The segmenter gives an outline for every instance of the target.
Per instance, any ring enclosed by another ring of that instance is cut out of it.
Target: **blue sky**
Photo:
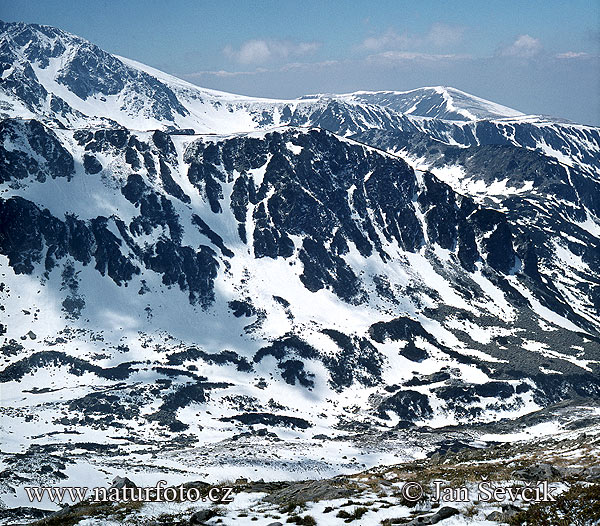
[[[397,1],[361,2],[348,0],[292,1],[279,0],[225,1],[60,1],[1,0],[0,19],[40,23],[56,26],[88,39],[108,51],[137,60],[206,87],[252,95],[289,98],[316,92],[345,92],[363,89],[410,89],[426,85],[449,85],[529,113],[545,113],[589,124],[600,124],[600,0],[542,1]]]

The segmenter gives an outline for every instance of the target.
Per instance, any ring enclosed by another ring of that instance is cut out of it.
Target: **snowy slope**
[[[320,130],[283,129],[244,136],[203,138],[121,130],[54,130],[24,120],[3,122],[4,156],[31,167],[31,172],[8,172],[0,204],[3,313],[3,440],[9,453],[21,453],[18,472],[52,461],[35,447],[51,443],[49,451],[61,451],[76,432],[78,443],[115,444],[127,437],[132,462],[142,444],[185,446],[171,461],[206,477],[218,477],[220,463],[232,461],[220,441],[262,429],[285,442],[272,453],[291,457],[284,465],[269,457],[233,463],[229,474],[249,476],[256,468],[267,477],[280,477],[283,472],[319,476],[386,462],[390,453],[369,448],[352,449],[365,429],[384,429],[400,424],[437,426],[519,416],[575,391],[582,395],[597,391],[598,320],[580,308],[565,309],[560,295],[540,288],[523,266],[528,250],[511,232],[522,228],[505,215],[481,208],[425,173],[415,172],[400,159]],[[294,447],[284,441],[329,434],[333,428],[350,433],[345,441],[317,447],[294,463]],[[91,454],[85,449],[68,459],[89,469],[89,462],[110,465],[110,453]],[[589,270],[570,244],[561,244],[560,257],[589,278]],[[187,448],[215,446],[211,462],[196,463]],[[407,443],[394,454],[413,459],[419,450]],[[66,473],[75,482],[82,472],[74,464]],[[583,293],[566,281],[561,285],[581,299]],[[149,474],[160,470],[155,462],[148,462]],[[552,278],[544,264],[534,270]]]

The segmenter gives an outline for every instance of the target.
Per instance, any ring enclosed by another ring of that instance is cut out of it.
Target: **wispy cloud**
[[[579,52],[567,51],[567,52],[556,54],[555,57],[559,59],[573,59],[586,58],[590,57],[590,54],[585,52]]]
[[[206,70],[179,74],[180,77],[190,79],[208,77],[227,78],[240,77],[273,73],[281,73],[298,70],[316,70],[335,66],[343,63],[347,61],[328,60],[317,62],[294,62],[286,63],[277,67],[268,68],[262,67],[258,67],[253,70],[239,71],[213,70]]]
[[[542,45],[539,39],[534,38],[527,34],[518,36],[512,44],[500,50],[500,56],[527,58],[531,58],[538,54],[542,51]]]
[[[394,29],[388,29],[385,33],[365,38],[358,48],[368,51],[393,50],[414,50],[425,47],[432,46],[438,48],[442,48],[454,45],[458,43],[462,40],[465,28],[439,23],[432,25],[428,32],[422,35],[405,33],[399,34]]]
[[[465,60],[471,58],[471,55],[457,54],[437,54],[416,52],[404,51],[386,51],[379,53],[370,55],[367,57],[367,61],[372,62],[387,62],[426,61],[431,62],[436,61],[459,60]]]
[[[229,45],[222,50],[225,56],[241,64],[247,65],[256,64],[263,64],[274,61],[281,60],[287,60],[296,57],[304,56],[315,52],[322,45],[317,42],[294,42],[285,40],[265,39],[253,39],[244,42],[240,47],[236,49]]]
[[[266,73],[270,70],[263,68],[256,68],[255,70],[249,71],[237,71],[215,70],[210,70],[198,71],[189,73],[185,73],[178,75],[184,78],[191,79],[207,77],[227,78],[254,75]]]

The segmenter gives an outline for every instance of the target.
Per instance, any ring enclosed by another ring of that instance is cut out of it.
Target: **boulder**
[[[213,509],[202,509],[192,514],[189,521],[190,526],[199,526],[205,524],[205,522],[216,516],[217,512]]]
[[[496,510],[488,514],[485,518],[490,521],[500,522],[504,521],[504,519],[503,515],[500,511]]]
[[[447,506],[444,506],[432,515],[425,515],[417,517],[406,524],[406,526],[413,526],[432,525],[458,514],[460,512],[455,508]]]
[[[516,515],[522,511],[522,509],[512,504],[503,504],[501,507],[504,520],[506,520]]]
[[[514,471],[512,474],[515,479],[537,481],[545,481],[558,478],[564,475],[561,470],[550,464],[546,463],[540,463],[538,464],[534,464],[525,468]]]
[[[138,486],[132,481],[126,477],[122,477],[116,476],[113,480],[111,484],[111,488],[115,488],[119,489],[126,488],[135,488]]]
[[[512,504],[503,504],[501,508],[502,512],[497,510],[492,512],[486,516],[486,520],[494,521],[499,522],[506,522],[512,517],[516,515],[522,511],[522,509]]]
[[[294,482],[283,488],[270,494],[264,499],[265,501],[283,504],[290,502],[314,502],[325,499],[330,500],[349,497],[356,491],[349,488],[346,481],[342,479],[333,479],[331,480],[320,480],[314,481]]]

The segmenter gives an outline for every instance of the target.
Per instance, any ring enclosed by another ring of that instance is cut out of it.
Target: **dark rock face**
[[[207,244],[184,245],[181,208],[191,201],[171,175],[178,158],[170,135],[156,131],[145,141],[121,127],[75,131],[74,138],[84,150],[83,165],[89,175],[102,168],[96,155],[114,156],[126,169],[119,193],[135,208],[132,219],[98,216],[83,220],[71,215],[59,218],[18,196],[0,202],[0,250],[18,273],[31,273],[40,262],[47,273],[68,256],[85,265],[92,263],[98,271],[122,286],[147,269],[160,274],[163,284],[180,288],[192,303],[206,308],[215,300],[214,281],[235,254],[215,228],[211,214],[221,217],[231,214],[238,226],[239,241],[250,248],[255,258],[279,258],[302,265],[299,280],[311,292],[328,290],[349,304],[362,304],[369,298],[368,283],[348,262],[349,252],[390,262],[385,246],[391,243],[410,253],[434,244],[455,254],[463,269],[469,273],[481,264],[510,298],[517,293],[501,278],[522,268],[539,290],[542,303],[571,318],[573,312],[550,281],[541,279],[540,264],[552,256],[542,246],[548,242],[536,229],[527,229],[517,219],[515,210],[527,211],[516,200],[506,211],[485,207],[459,194],[426,171],[418,181],[413,171],[401,160],[319,130],[274,132],[261,139],[239,136],[223,140],[193,141],[184,153],[190,179],[210,208],[208,215],[190,214],[189,220]],[[368,339],[325,330],[341,351],[334,357],[326,356],[293,334],[278,339],[255,354],[255,364],[267,354],[275,355],[284,381],[312,388],[315,381],[306,366],[306,360],[317,359],[329,369],[331,386],[339,391],[357,381],[368,386],[379,382],[384,359]],[[372,325],[368,336],[376,343],[399,341],[398,353],[416,363],[429,358],[428,343],[464,364],[474,361],[442,345],[416,321],[405,317]],[[47,162],[51,178],[70,158],[61,154],[60,143],[43,125],[6,122],[2,125],[23,144],[21,135],[28,137],[27,144],[51,149]],[[544,158],[531,151],[522,158],[508,147],[489,147],[472,155],[441,145],[437,153],[478,166],[503,155],[498,148],[510,149],[506,169],[544,168]],[[251,302],[241,298],[229,304],[235,316],[262,318]],[[74,319],[81,315],[85,302],[71,286],[64,308]],[[563,170],[551,165],[538,183],[558,188],[567,179]],[[381,276],[372,279],[380,296],[397,304],[395,293]],[[249,371],[251,364],[215,353],[204,353],[202,359],[234,364]],[[460,278],[461,293],[472,298],[478,292]],[[582,258],[590,264],[597,262],[592,250],[581,249]],[[289,302],[282,297],[278,301],[289,310]],[[504,385],[495,395],[506,397]],[[225,187],[230,188],[230,199],[225,201]],[[137,241],[150,235],[151,243]],[[588,294],[593,297],[595,289],[588,285]],[[563,198],[578,198],[563,192]]]
[[[102,169],[102,165],[93,155],[85,154],[83,160],[85,172],[92,175],[99,173]]]
[[[348,387],[357,381],[366,386],[374,386],[380,381],[384,362],[383,358],[379,352],[367,338],[352,337],[333,329],[324,329],[323,332],[333,340],[340,349],[339,353],[334,356],[328,356],[321,358],[330,373],[330,385],[337,390]]]
[[[480,208],[470,199],[455,194],[447,184],[441,182],[430,173],[424,173],[425,190],[419,195],[418,201],[422,208],[427,220],[427,232],[429,241],[437,243],[443,248],[453,250],[458,246],[458,257],[465,269],[471,271],[479,257],[483,257],[490,266],[499,272],[506,274],[515,266],[515,256],[512,240],[512,234],[505,215],[490,209]]]
[[[221,210],[220,201],[222,194],[220,183],[232,180],[234,169],[243,174],[249,170],[265,169],[261,185],[257,189],[249,178],[240,178],[235,183],[231,201],[233,214],[243,225],[249,204],[255,205],[253,216],[255,225],[255,257],[291,256],[289,234],[303,234],[322,241],[325,234],[328,246],[332,242],[331,230],[337,227],[351,240],[364,255],[369,255],[374,247],[351,216],[353,207],[357,209],[363,220],[367,219],[366,209],[368,205],[377,203],[379,221],[389,237],[393,236],[413,249],[422,237],[418,231],[418,225],[411,206],[411,198],[414,191],[414,174],[404,163],[369,153],[364,147],[344,143],[330,135],[315,130],[306,134],[278,133],[267,134],[264,140],[238,138],[215,144],[194,143],[186,152],[186,161],[190,163],[190,180],[202,188],[214,212]],[[303,150],[298,156],[292,155],[286,145],[289,141]],[[416,233],[404,232],[402,238],[399,231],[400,222],[416,229]],[[348,192],[353,185],[357,187],[353,195],[354,205],[348,203]],[[392,224],[384,224],[383,215],[394,217]],[[373,168],[377,168],[364,185],[364,178]],[[265,201],[269,188],[275,189],[275,193]],[[214,167],[220,164],[224,167],[225,174]],[[367,226],[369,235],[375,238],[375,232]],[[267,153],[271,156],[267,164]]]
[[[143,177],[138,174],[132,174],[128,177],[127,182],[121,191],[127,200],[139,209],[140,215],[134,218],[129,226],[129,230],[132,235],[151,234],[155,228],[160,226],[168,229],[171,239],[178,244],[181,240],[182,230],[175,210],[171,202],[168,198],[153,191],[144,181]]]
[[[422,189],[418,188],[413,171],[399,159],[383,156],[362,146],[343,141],[321,131],[313,130],[303,134],[292,132],[266,134],[264,140],[240,137],[218,142],[194,142],[185,152],[189,178],[209,204],[213,213],[223,213],[223,184],[233,183],[230,205],[237,222],[240,241],[251,243],[255,257],[286,258],[297,256],[303,268],[300,278],[305,287],[313,292],[328,288],[346,302],[360,304],[367,299],[363,284],[344,258],[352,244],[364,258],[375,252],[385,261],[389,258],[382,246],[393,241],[404,250],[415,251],[425,243],[423,228],[416,215],[415,198],[424,215],[427,238],[450,250],[457,246],[459,258],[466,269],[471,270],[476,261],[483,258],[495,270],[508,274],[515,266],[512,234],[504,214],[478,207],[471,200],[458,196],[430,174],[424,174]],[[86,229],[82,221],[70,221],[83,238],[90,231],[95,246],[80,247],[77,259],[87,264],[93,254],[98,271],[109,275],[118,284],[129,281],[142,265],[162,274],[164,285],[177,285],[188,294],[191,302],[207,306],[213,301],[212,285],[219,267],[216,252],[206,245],[197,249],[181,246],[181,228],[170,197],[189,204],[190,198],[173,179],[170,165],[177,159],[170,135],[156,131],[148,144],[121,128],[75,132],[75,139],[85,148],[84,167],[89,174],[98,173],[102,167],[93,154],[102,152],[120,155],[132,169],[145,169],[150,177],[159,177],[166,196],[152,190],[141,174],[131,173],[121,192],[141,212],[128,226],[117,219],[102,217],[92,219]],[[204,236],[227,258],[234,254],[204,219],[195,214],[192,219]],[[43,136],[54,156],[48,160],[50,173],[65,172],[65,164],[71,157],[53,144],[58,142],[49,133]],[[152,234],[158,228],[168,228],[169,238],[160,238],[152,247],[141,248],[135,242],[135,236]],[[41,260],[42,238],[34,236],[28,242],[30,255],[24,267],[32,272],[32,262]],[[55,242],[48,256],[48,268],[65,254],[76,255],[64,247],[64,242]],[[406,351],[406,356],[418,361],[426,356],[411,345]],[[55,221],[58,238],[69,238],[72,232]],[[250,212],[254,226],[249,240],[246,224]],[[259,183],[249,173],[257,170],[265,171]],[[107,226],[112,220],[121,235],[117,238]],[[302,236],[302,245],[296,247],[291,236]],[[36,137],[42,136],[43,126],[35,123]],[[132,252],[128,259],[120,252],[124,245]],[[297,156],[288,148],[289,144],[302,149]],[[287,365],[291,372],[298,369],[293,362]],[[28,252],[24,245],[12,252]]]
[[[566,398],[585,397],[590,397],[597,398],[600,394],[600,380],[596,375],[586,374],[569,375],[557,374],[533,374],[532,378],[538,388],[534,391],[534,400],[542,406],[557,402]]]
[[[24,121],[18,120],[5,120],[0,123],[0,142],[3,146],[0,150],[0,183],[33,177],[39,182],[43,182],[48,178],[64,177],[70,179],[74,173],[74,161],[70,153],[66,150],[52,131],[35,120]]]
[[[508,274],[515,265],[515,255],[512,243],[512,234],[506,218],[502,213],[486,209],[476,211],[471,215],[476,228],[476,232],[479,236],[483,250],[486,255],[486,261],[492,268],[504,274]]]
[[[231,384],[223,382],[214,383],[197,380],[196,383],[188,383],[172,390],[162,397],[162,403],[158,410],[149,416],[149,420],[154,421],[174,432],[180,432],[187,429],[188,425],[177,419],[177,409],[183,408],[192,403],[200,403],[205,402],[210,398],[208,392],[213,389],[223,389],[231,386]]]
[[[58,260],[68,255],[84,264],[88,264],[93,256],[96,262],[96,269],[103,275],[108,274],[118,286],[124,281],[130,281],[133,275],[139,273],[139,268],[122,255],[120,248],[122,241],[107,228],[108,218],[99,217],[87,224],[71,216],[67,216],[63,222],[50,214],[48,210],[41,210],[31,202],[19,197],[14,197],[7,200],[0,200],[0,215],[2,226],[0,233],[0,252],[8,256],[11,265],[17,273],[33,273],[34,264],[41,262],[45,251],[45,267],[47,271],[51,270]]]
[[[202,350],[193,347],[186,350],[173,353],[168,356],[168,364],[173,365],[182,365],[184,361],[188,360],[193,361],[200,358],[210,364],[214,363],[219,364],[224,364],[231,363],[236,365],[239,371],[247,372],[252,371],[253,368],[246,358],[240,356],[233,351],[228,351],[226,350],[219,353],[208,353]]]
[[[131,373],[131,369],[132,363],[123,363],[116,367],[110,368],[103,368],[89,363],[84,360],[72,357],[64,353],[56,351],[40,351],[18,361],[10,365],[0,372],[0,382],[18,381],[25,375],[33,370],[50,366],[65,366],[69,368],[71,374],[80,376],[85,372],[92,372],[104,378],[119,380],[127,378]]]
[[[215,232],[197,215],[193,214],[192,217],[192,222],[197,225],[201,233],[207,237],[214,245],[218,247],[223,255],[227,257],[233,257],[234,253],[225,246],[222,238]]]
[[[46,271],[52,270],[58,260],[69,255],[86,266],[93,259],[97,270],[103,275],[108,275],[118,285],[128,282],[144,266],[162,274],[164,285],[177,285],[188,294],[190,302],[206,306],[212,302],[214,297],[212,286],[218,267],[215,251],[205,245],[195,249],[181,245],[181,228],[172,203],[169,198],[154,191],[145,182],[142,176],[134,173],[130,175],[122,190],[123,196],[141,211],[128,226],[119,219],[99,216],[85,222],[69,215],[62,220],[51,215],[48,210],[41,210],[34,204],[17,196],[0,203],[0,213],[3,219],[0,234],[0,251],[8,256],[12,266],[18,273],[32,273],[35,264],[44,260]],[[51,131],[35,121],[24,123],[17,121],[3,121],[2,131],[9,141],[17,141],[26,145],[20,151],[0,148],[0,152],[9,162],[18,162],[22,170],[10,171],[10,177],[26,178],[33,175],[42,182],[49,175],[71,177],[74,171],[72,158]],[[150,173],[154,165],[152,153],[158,156],[164,192],[188,203],[189,198],[173,180],[165,160],[173,160],[173,145],[168,135],[156,133],[153,138],[157,149],[153,151],[148,144],[142,143],[123,129],[109,129],[93,132],[81,131],[74,134],[77,141],[85,148],[84,167],[89,174],[96,174],[103,168],[92,153],[122,151],[146,154]],[[169,230],[169,238],[159,239],[154,246],[143,248],[138,246],[132,236],[149,235],[157,228],[164,228]],[[213,235],[211,240],[228,255],[232,254]],[[31,157],[34,153],[45,161],[43,165]],[[29,157],[24,157],[27,147],[33,152]],[[127,256],[122,253],[125,247],[132,252]]]
[[[7,201],[0,201],[0,251],[9,258],[9,263],[17,273],[31,273],[33,269],[33,262],[39,262],[41,258],[42,241],[40,233],[35,231],[32,236],[26,225],[37,224],[39,210],[31,203],[21,198],[14,198]]]
[[[43,249],[47,247],[45,258],[45,266],[48,271],[54,266],[56,260],[61,258],[68,254],[85,264],[89,262],[94,251],[97,247],[94,235],[88,227],[73,217],[67,217],[63,222],[54,217],[46,210],[40,210],[35,204],[20,197],[13,197],[7,200],[0,200],[0,252],[8,256],[10,264],[17,273],[33,273],[33,265],[42,261]],[[97,230],[101,234],[101,229]]]
[[[121,249],[128,237],[126,227],[121,221],[100,216],[87,223],[70,216],[61,221],[53,216],[46,210],[39,210],[34,204],[19,197],[15,197],[8,200],[0,200],[0,218],[2,225],[0,232],[0,252],[8,256],[11,265],[17,273],[32,273],[35,265],[45,259],[46,270],[51,270],[58,260],[68,255],[86,265],[94,258],[96,269],[103,275],[107,275],[118,285],[131,280],[134,275],[140,272],[140,263],[163,275],[163,284],[168,285],[176,284],[183,290],[188,291],[190,302],[209,305],[214,296],[212,286],[218,267],[214,251],[208,247],[201,246],[196,250],[178,245],[177,224],[168,224],[175,217],[168,214],[172,212],[167,204],[166,218],[159,207],[158,216],[174,229],[175,241],[168,239],[160,240],[152,248],[145,251],[136,251],[141,260],[124,256]],[[130,228],[134,231],[138,228],[148,227],[148,216],[142,216],[139,221],[134,221]],[[108,227],[111,221],[123,236],[118,238]]]
[[[168,286],[176,284],[183,290],[188,290],[189,299],[192,304],[199,303],[204,306],[208,306],[214,299],[213,283],[217,273],[218,263],[215,258],[216,254],[210,247],[200,246],[198,251],[186,246],[182,247],[169,240],[159,240],[152,250],[144,254],[144,262],[147,267],[163,275],[162,282]]]
[[[383,419],[390,419],[386,411],[391,411],[399,416],[401,420],[405,420],[410,421],[428,418],[433,412],[427,396],[416,391],[410,390],[403,390],[392,395],[380,403],[377,409],[378,416]]]
[[[96,48],[87,46],[77,52],[68,65],[61,70],[57,80],[83,100],[97,93],[113,95],[121,91],[125,85],[122,79],[115,75],[114,68],[122,71],[122,64],[113,57]],[[96,76],[89,76],[90,71],[98,72]]]
[[[83,114],[72,108],[61,98],[54,94],[50,94],[39,81],[32,67],[32,62],[26,57],[20,56],[18,47],[25,46],[33,55],[37,54],[39,62],[47,65],[51,56],[39,50],[40,43],[34,35],[26,30],[25,33],[29,33],[29,41],[21,36],[13,34],[14,39],[4,39],[0,44],[0,66],[3,76],[0,88],[9,100],[2,110],[12,107],[11,99],[18,101],[28,110],[35,114],[42,114],[46,112],[46,106],[49,102],[51,116],[65,118],[68,122],[69,118],[84,118]],[[8,35],[15,25],[0,22],[0,35]],[[46,51],[57,56],[65,51],[64,46],[56,45],[51,50],[49,45]]]
[[[94,153],[105,152],[109,152],[115,150],[123,150],[128,144],[130,136],[129,132],[123,128],[111,128],[107,129],[100,129],[95,131],[79,130],[74,133],[74,137],[80,146],[84,146],[86,151]],[[134,144],[142,149],[142,144],[137,141]],[[145,152],[148,148],[143,148]]]
[[[364,298],[359,281],[350,267],[338,256],[332,256],[323,245],[310,238],[304,238],[299,258],[304,268],[301,279],[305,287],[313,293],[326,287],[330,288],[341,298],[350,302],[354,301],[359,303]]]
[[[373,340],[382,344],[388,338],[394,341],[403,340],[410,340],[417,336],[419,336],[429,341],[433,340],[432,336],[426,331],[419,322],[406,317],[401,317],[389,322],[380,322],[373,325],[369,331]]]
[[[489,383],[479,384],[475,386],[475,393],[480,396],[485,397],[489,397],[503,399],[508,398],[515,393],[515,389],[512,385],[502,382],[487,382]]]
[[[267,413],[246,413],[244,414],[237,415],[230,417],[225,417],[220,420],[225,421],[237,421],[248,425],[263,424],[270,426],[280,426],[297,428],[302,429],[306,429],[313,426],[309,422],[302,418],[271,414]]]
[[[575,159],[579,162],[597,167],[599,162],[589,145],[594,144],[600,144],[600,131],[596,128],[581,128],[576,125],[571,126],[567,124],[561,125],[554,123],[543,125],[527,121],[504,123],[500,121],[487,121],[483,120],[469,123],[454,123],[438,120],[425,120],[419,122],[419,131],[441,141],[470,147],[517,144],[521,150],[532,149],[541,149],[540,145],[544,144]]]
[[[313,387],[314,385],[312,373],[307,373],[304,369],[303,361],[298,358],[305,359],[314,358],[318,358],[318,351],[293,334],[282,338],[265,347],[261,348],[254,356],[254,362],[259,363],[265,356],[270,355],[274,357],[278,360],[278,366],[281,370],[282,377],[288,383],[294,386],[297,382],[305,387]],[[297,358],[285,359],[290,356],[297,357]]]
[[[209,202],[213,212],[222,213],[222,184],[234,179],[234,170],[241,174],[234,182],[230,207],[239,224],[240,240],[248,242],[246,219],[248,211],[252,210],[254,229],[252,236],[255,257],[291,257],[297,250],[304,269],[301,279],[306,287],[313,292],[325,288],[332,290],[345,301],[361,303],[366,298],[357,278],[342,257],[348,252],[350,241],[365,258],[375,250],[385,259],[382,243],[395,241],[403,249],[414,251],[424,243],[424,234],[415,213],[413,195],[423,210],[429,240],[452,251],[457,245],[459,257],[466,270],[473,270],[475,261],[484,258],[492,268],[504,273],[510,272],[515,264],[512,233],[504,215],[480,208],[472,200],[457,195],[447,186],[428,173],[424,175],[424,189],[418,191],[414,174],[401,160],[377,156],[359,145],[347,144],[321,132],[313,131],[307,134],[267,134],[263,145],[258,140],[238,138],[209,144],[195,142],[186,152],[185,157],[190,166],[188,175]],[[265,170],[259,187],[246,175],[247,170]],[[295,247],[290,239],[294,235],[303,236],[302,247]],[[302,149],[299,155],[292,155],[286,146],[290,143]]]
[[[419,322],[406,317],[401,317],[388,322],[379,322],[371,326],[369,330],[369,334],[373,340],[379,343],[383,343],[387,340],[398,341],[405,341],[406,345],[398,351],[399,353],[412,361],[419,362],[428,357],[427,351],[422,348],[422,345],[416,346],[417,338],[430,343],[435,344],[435,338],[425,330]]]
[[[273,356],[278,362],[278,366],[285,381],[293,385],[297,382],[302,386],[310,388],[314,387],[313,374],[305,371],[304,361],[317,359],[322,362],[329,372],[330,377],[329,382],[332,388],[339,391],[357,381],[366,386],[372,386],[377,384],[381,377],[383,358],[379,352],[367,339],[350,336],[335,330],[326,329],[322,331],[333,340],[341,351],[334,355],[325,355],[295,335],[287,335],[260,349],[254,356],[254,362],[258,363],[267,355]]]
[[[256,314],[256,310],[251,303],[247,302],[237,301],[239,300],[234,300],[228,303],[228,304],[233,313],[235,317],[239,317],[244,316],[248,317],[252,316]]]
[[[480,258],[502,274],[523,273],[543,306],[556,312],[589,331],[596,332],[585,318],[577,314],[548,274],[560,275],[565,271],[557,261],[556,244],[565,246],[584,261],[588,268],[595,268],[600,262],[600,246],[597,236],[579,225],[586,222],[589,214],[598,216],[600,185],[593,174],[598,168],[598,160],[591,157],[584,144],[599,144],[600,138],[597,131],[565,126],[538,126],[527,123],[512,123],[505,129],[501,123],[473,123],[475,130],[497,130],[477,138],[484,139],[480,145],[473,134],[460,137],[452,134],[457,130],[468,131],[472,129],[445,122],[434,122],[428,130],[437,140],[422,132],[370,131],[359,135],[360,140],[386,148],[406,149],[416,156],[426,158],[431,170],[454,167],[462,171],[464,180],[482,182],[486,188],[500,182],[513,190],[502,192],[492,198],[484,198],[485,208],[472,212],[470,200],[458,198],[456,204],[439,213],[442,200],[434,198],[435,206],[423,202],[424,211],[429,210],[428,237],[445,247],[458,243],[458,256],[464,268],[471,271]],[[576,277],[577,294],[597,312],[598,298],[597,280],[582,268],[572,268],[568,271]],[[573,159],[573,166],[566,166],[539,151],[532,151],[525,148],[539,149],[539,144],[547,144]],[[430,182],[431,176],[423,174],[429,193],[443,197],[442,182]],[[470,147],[452,146],[441,142],[451,137]],[[468,221],[462,222],[460,211],[463,207]],[[513,138],[523,143],[518,147],[512,142]],[[458,240],[452,235],[458,229]]]
[[[96,262],[95,268],[103,275],[108,274],[118,286],[124,281],[130,281],[134,274],[139,274],[139,267],[129,261],[130,260],[121,253],[122,240],[110,231],[107,227],[109,221],[106,217],[99,216],[91,221],[91,229],[96,241],[96,250],[94,254]],[[117,220],[115,220],[117,227],[124,228],[124,224]]]

